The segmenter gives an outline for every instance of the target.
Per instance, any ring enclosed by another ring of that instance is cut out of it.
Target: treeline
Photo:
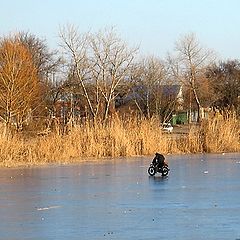
[[[194,34],[189,34],[178,40],[173,53],[162,59],[152,56],[143,57],[139,56],[137,47],[130,47],[121,38],[113,28],[93,33],[80,33],[75,26],[67,26],[60,29],[59,34],[60,49],[56,51],[50,50],[45,40],[27,32],[20,32],[13,35],[3,36],[0,40],[0,117],[3,128],[3,135],[8,136],[16,132],[40,133],[44,134],[49,130],[58,129],[58,133],[63,133],[66,126],[73,126],[77,123],[86,123],[86,119],[94,124],[95,121],[108,122],[109,116],[114,115],[116,111],[125,116],[133,115],[150,119],[157,116],[160,122],[167,121],[177,109],[181,103],[181,109],[197,109],[200,122],[200,108],[209,106],[214,111],[225,113],[233,112],[238,116],[240,112],[240,61],[235,59],[222,61],[217,60],[212,51],[202,47]],[[174,94],[170,92],[166,95],[163,86],[172,86],[177,85],[182,86],[183,96],[180,104]]]

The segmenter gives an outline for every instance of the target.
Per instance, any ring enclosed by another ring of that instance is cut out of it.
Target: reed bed
[[[162,133],[159,122],[157,118],[145,119],[139,119],[136,117],[125,119],[116,116],[105,123],[100,121],[93,123],[87,120],[83,125],[78,125],[71,129],[68,134],[62,135],[53,132],[47,136],[30,138],[30,139],[23,138],[16,135],[9,139],[0,136],[0,166],[11,167],[61,163],[78,163],[90,158],[99,161],[106,157],[120,157],[146,155],[152,155],[156,152],[160,152],[164,154],[174,154],[212,152],[235,152],[240,151],[239,128],[239,121],[234,117],[230,117],[224,120],[216,118],[202,122],[201,126],[192,126],[188,134],[180,135]]]
[[[201,137],[200,138],[202,141],[203,150],[206,152],[236,152],[240,150],[240,125],[238,120],[234,117],[229,117],[231,118],[221,119],[215,118],[210,121],[203,122],[203,123],[200,130]]]

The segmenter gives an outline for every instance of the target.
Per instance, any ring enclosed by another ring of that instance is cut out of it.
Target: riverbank
[[[99,123],[92,125],[88,123],[74,127],[67,135],[61,135],[54,132],[46,136],[38,136],[27,139],[18,136],[14,136],[10,139],[0,138],[0,167],[11,167],[52,164],[57,163],[80,163],[89,158],[99,161],[103,158],[110,157],[126,157],[148,155],[152,155],[156,152],[160,152],[164,154],[204,153],[240,152],[239,127],[239,120],[233,118],[229,118],[224,120],[215,118],[208,121],[204,121],[200,126],[192,125],[188,127],[188,132],[182,132],[170,134],[164,134],[160,128],[158,120],[154,118],[150,119],[140,119],[135,118],[124,120],[124,121],[119,118],[114,118],[107,124]]]

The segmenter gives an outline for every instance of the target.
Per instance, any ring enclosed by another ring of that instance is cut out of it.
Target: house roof
[[[171,95],[171,96],[175,95],[177,98],[177,96],[181,90],[181,85],[161,85],[162,89],[162,93],[167,96]]]
[[[137,86],[133,86],[131,90],[127,95],[119,97],[120,98],[121,98],[121,102],[128,102],[134,99],[141,99],[145,97],[149,91],[149,89],[144,85],[135,85]],[[162,97],[169,97],[178,98],[182,100],[183,100],[182,91],[182,86],[180,85],[174,84],[176,85],[157,85],[157,87],[162,95],[164,96]],[[116,100],[119,101],[120,99],[117,98]]]

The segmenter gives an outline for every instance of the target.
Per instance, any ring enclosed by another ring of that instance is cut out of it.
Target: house
[[[115,102],[116,110],[124,112],[127,108],[133,111],[139,111],[144,114],[156,114],[156,113],[160,114],[162,121],[168,121],[172,118],[172,114],[179,111],[183,111],[184,105],[183,89],[180,84],[170,85],[163,85],[159,84],[159,85],[150,86],[144,85],[136,85],[131,88],[128,92],[122,93],[118,93]]]

